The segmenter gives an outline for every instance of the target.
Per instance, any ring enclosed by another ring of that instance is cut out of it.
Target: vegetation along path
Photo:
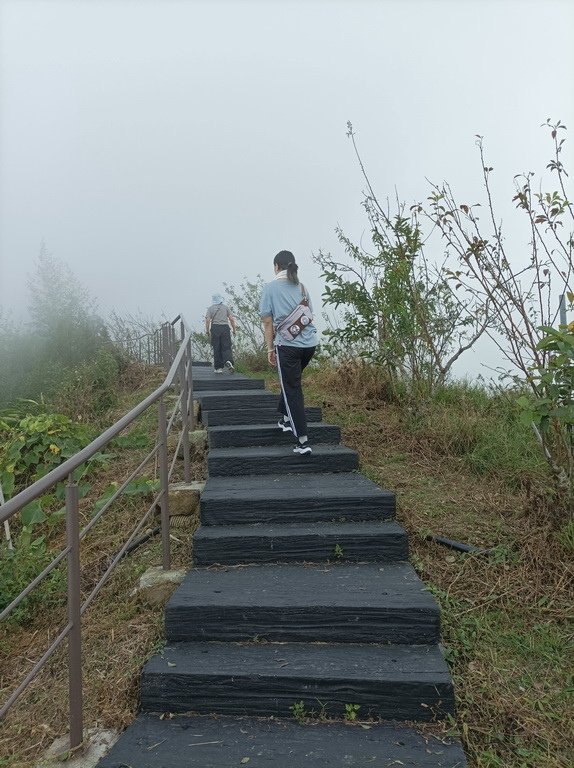
[[[145,665],[141,681],[141,713],[100,764],[98,768],[180,766],[204,768],[326,766],[438,768],[464,768],[467,764],[460,744],[437,734],[432,725],[454,715],[453,683],[440,647],[440,619],[438,606],[409,563],[406,532],[395,522],[395,496],[358,473],[358,453],[340,444],[340,428],[322,423],[320,408],[308,408],[314,454],[300,457],[290,452],[291,437],[274,427],[276,395],[265,390],[263,381],[234,376],[214,376],[208,367],[195,369],[195,390],[209,442],[208,479],[200,501],[201,525],[193,537],[194,566],[170,600],[165,611],[166,646]]]

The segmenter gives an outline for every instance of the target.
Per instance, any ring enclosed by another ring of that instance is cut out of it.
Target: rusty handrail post
[[[169,326],[165,322],[162,327],[162,359],[163,365],[166,370],[169,370],[170,366],[169,358],[170,358],[169,328]]]
[[[178,390],[181,396],[183,397],[184,384],[185,358],[185,351],[181,357],[180,364],[177,369],[176,377],[174,379],[173,384]],[[171,331],[174,348],[174,358],[177,353],[178,345],[177,335],[173,327]],[[183,403],[180,398],[180,413],[183,420]]]
[[[190,414],[190,430],[193,431],[196,429],[196,425],[193,394],[193,379],[192,356],[192,350],[191,337],[188,342],[187,353],[188,367],[186,376],[188,389],[188,406]]]
[[[70,749],[74,749],[83,743],[83,700],[82,667],[81,612],[81,597],[80,584],[81,578],[80,563],[79,512],[78,499],[79,501],[78,487],[70,473],[65,493],[66,501],[66,526],[67,544],[70,549],[68,556],[68,620],[71,627],[68,639],[69,706],[69,733]]]
[[[184,467],[184,482],[189,483],[191,479],[190,456],[189,431],[189,393],[188,380],[186,371],[187,363],[187,347],[180,364],[180,380],[181,394],[180,407],[182,419],[182,444]]]
[[[174,327],[170,325],[170,336],[171,344],[170,348],[171,354],[171,362],[173,362],[177,353],[177,347],[176,332]]]
[[[165,402],[163,394],[159,401],[158,416],[159,450],[158,454],[159,458],[160,481],[160,485],[162,493],[160,506],[161,512],[162,550],[162,565],[165,570],[169,570],[171,565],[170,555],[169,484],[168,452],[167,445],[167,422]]]

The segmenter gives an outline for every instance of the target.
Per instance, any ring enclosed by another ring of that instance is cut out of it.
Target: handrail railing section
[[[65,480],[66,546],[0,614],[0,621],[9,616],[41,581],[67,558],[67,624],[0,708],[1,720],[66,639],[68,643],[69,735],[70,749],[75,749],[83,743],[83,700],[81,618],[159,504],[161,513],[162,565],[167,570],[171,566],[169,520],[169,485],[179,454],[183,454],[183,476],[186,483],[191,479],[190,447],[189,432],[195,428],[193,405],[193,376],[191,331],[182,314],[173,320],[165,323],[156,331],[139,338],[138,345],[132,344],[124,350],[130,355],[148,363],[162,365],[167,372],[163,384],[84,448],[43,477],[26,488],[0,506],[0,522],[7,522],[27,505],[44,494],[58,483]],[[114,438],[157,403],[158,437],[154,447],[121,484],[82,530],[79,525],[79,492],[72,472],[102,449]],[[159,489],[150,505],[89,595],[82,601],[80,587],[80,544],[83,539],[151,460],[156,461],[159,468]],[[180,415],[181,427],[171,466],[168,454],[168,436]],[[175,389],[178,393],[172,411],[168,416],[165,395]]]

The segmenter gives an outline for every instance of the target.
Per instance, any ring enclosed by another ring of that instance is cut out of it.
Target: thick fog
[[[182,312],[198,326],[212,293],[243,278],[272,277],[272,256],[281,249],[293,250],[300,265],[300,273],[318,304],[322,285],[311,255],[321,249],[342,253],[333,229],[339,224],[355,241],[369,228],[360,202],[364,182],[345,129],[351,119],[369,175],[381,200],[396,193],[408,202],[427,197],[429,180],[448,180],[459,198],[471,203],[483,193],[475,135],[483,134],[500,213],[509,221],[509,233],[527,249],[528,232],[514,224],[513,175],[528,170],[543,172],[553,147],[541,125],[547,118],[560,119],[571,129],[564,162],[572,168],[574,135],[574,5],[566,0],[536,2],[504,0],[292,1],[95,0],[3,0],[0,7],[0,304],[17,318],[26,312],[26,280],[44,240],[49,251],[67,263],[98,301],[103,316],[111,310],[171,316]],[[464,358],[457,373],[478,370],[478,356]]]

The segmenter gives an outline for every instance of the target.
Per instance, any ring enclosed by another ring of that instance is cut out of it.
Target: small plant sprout
[[[358,712],[360,708],[360,705],[347,703],[345,706],[345,720],[351,722],[356,721]]]
[[[336,543],[334,549],[334,554],[335,558],[339,559],[343,559],[344,553],[342,546],[338,543]]]
[[[299,701],[292,704],[290,708],[294,718],[300,723],[306,719],[307,714],[305,709],[305,705],[303,701]]]

